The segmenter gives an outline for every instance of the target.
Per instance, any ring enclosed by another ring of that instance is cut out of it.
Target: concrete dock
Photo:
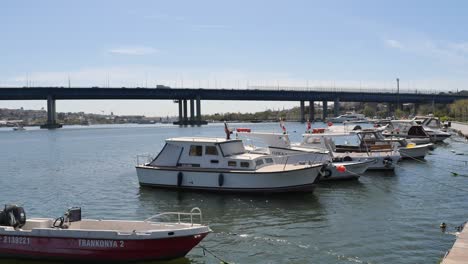
[[[452,248],[446,255],[442,261],[441,263],[444,264],[464,264],[468,263],[468,224],[466,223],[465,222],[463,230],[457,235],[457,239],[454,244]]]
[[[466,138],[468,138],[468,125],[467,123],[457,122],[452,121],[451,124],[451,129],[456,131],[457,132],[461,135],[462,135]]]

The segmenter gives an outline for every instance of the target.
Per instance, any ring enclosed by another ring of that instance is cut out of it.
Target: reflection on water
[[[455,236],[440,232],[439,222],[447,222],[449,231],[467,219],[468,194],[451,186],[467,189],[467,177],[453,177],[449,171],[467,172],[468,155],[455,155],[455,153],[468,153],[468,146],[457,136],[440,145],[422,162],[408,160],[400,163],[394,172],[370,172],[353,181],[320,183],[314,193],[277,194],[273,195],[227,194],[166,190],[139,186],[134,168],[136,155],[144,153],[156,154],[163,146],[165,138],[179,136],[224,136],[223,124],[217,124],[201,127],[149,126],[91,126],[84,128],[66,128],[53,131],[41,130],[29,130],[18,133],[11,131],[0,131],[0,202],[14,202],[24,206],[29,217],[58,217],[70,206],[82,206],[84,218],[121,219],[144,219],[152,215],[169,211],[188,211],[195,206],[201,208],[204,222],[209,224],[213,231],[201,244],[228,261],[238,263],[435,263],[453,243]],[[220,263],[214,257],[204,256],[202,248],[195,248],[185,258],[166,263]],[[231,127],[251,127],[255,131],[279,131],[277,124],[260,124],[231,125]],[[300,141],[304,128],[301,124],[286,123],[287,130],[298,132],[289,134],[292,141]],[[18,260],[7,260],[2,263],[26,263]]]

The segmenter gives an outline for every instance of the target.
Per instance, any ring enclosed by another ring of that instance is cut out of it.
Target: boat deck
[[[171,223],[159,222],[137,221],[113,220],[100,220],[85,219],[75,222],[69,223],[69,227],[66,229],[73,230],[101,230],[125,232],[139,231],[160,230],[168,230],[189,228],[192,224],[182,223]],[[28,219],[25,225],[20,229],[23,231],[31,231],[35,228],[48,229],[54,229],[51,224],[55,221],[53,219],[37,218]],[[183,220],[187,220],[186,215]],[[198,226],[196,223],[194,226]]]
[[[458,264],[467,263],[468,261],[468,223],[465,223],[465,225],[463,229],[459,234],[452,248],[445,257],[441,263],[444,264]]]

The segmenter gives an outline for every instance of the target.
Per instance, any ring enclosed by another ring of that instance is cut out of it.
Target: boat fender
[[[383,161],[384,166],[387,167],[387,168],[392,166],[393,160],[389,157],[388,156],[384,158]]]
[[[177,176],[177,185],[179,188],[182,184],[183,178],[183,173],[181,172],[179,172]]]
[[[345,156],[343,159],[343,161],[352,161],[352,158],[349,156]]]
[[[221,172],[218,177],[218,183],[219,187],[222,187],[224,184],[224,176]]]

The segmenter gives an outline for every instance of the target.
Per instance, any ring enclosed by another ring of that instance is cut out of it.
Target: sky
[[[47,1],[2,1],[0,8],[0,87],[17,86],[41,86],[108,87],[154,87],[158,83],[173,87],[240,88],[256,86],[331,87],[359,87],[371,89],[394,88],[399,77],[401,89],[436,90],[468,90],[468,15],[468,1],[359,1],[294,1],[242,1],[143,1]],[[178,108],[172,101],[131,101],[92,100],[88,101],[57,101],[57,112],[75,112],[127,114],[142,114],[150,116],[176,115]],[[299,102],[238,102],[202,101],[202,113],[229,112],[250,112],[299,106]],[[39,109],[46,106],[46,101],[0,101],[0,108],[16,108]]]

